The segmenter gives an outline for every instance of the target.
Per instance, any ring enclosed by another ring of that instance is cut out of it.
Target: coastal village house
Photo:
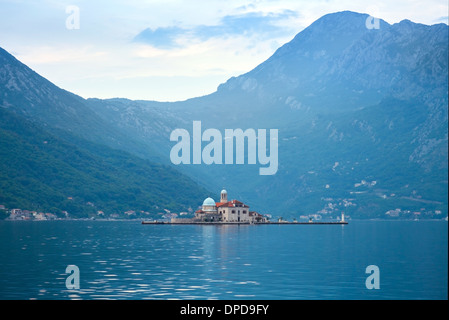
[[[222,190],[220,196],[220,202],[216,202],[210,197],[206,198],[203,203],[201,208],[195,212],[195,216],[192,220],[195,222],[211,222],[234,223],[261,223],[266,222],[266,217],[256,212],[250,210],[249,206],[237,200],[228,201],[227,192],[226,190]],[[182,222],[178,220],[187,220],[185,219],[176,219],[176,222]]]

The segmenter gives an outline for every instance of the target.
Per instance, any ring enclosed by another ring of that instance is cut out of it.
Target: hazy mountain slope
[[[365,22],[369,16],[348,11],[324,16],[300,33],[291,41],[280,48],[266,61],[248,73],[230,80],[219,88],[231,92],[245,91],[256,96],[279,97],[287,98],[289,94],[293,94],[298,103],[297,107],[317,109],[326,111],[359,108],[361,104],[368,105],[379,101],[384,95],[392,95],[398,98],[407,98],[421,96],[426,89],[444,89],[444,85],[447,81],[447,50],[448,27],[444,24],[429,26],[416,24],[406,20],[392,26],[380,20],[380,29],[366,29]]]
[[[55,128],[71,132],[75,135],[85,139],[110,146],[114,148],[129,151],[151,159],[154,155],[151,149],[138,143],[131,137],[125,135],[116,128],[112,128],[87,106],[84,99],[58,87],[29,68],[0,47],[0,106],[10,110],[29,119],[37,120],[51,130]]]
[[[180,169],[216,189],[225,186],[237,196],[253,204],[260,210],[274,211],[278,214],[312,213],[320,210],[332,198],[334,203],[353,198],[357,205],[352,207],[353,214],[375,216],[397,207],[413,210],[447,210],[447,184],[448,26],[443,24],[428,26],[414,23],[407,20],[391,25],[380,19],[380,29],[367,29],[365,23],[368,15],[351,12],[340,12],[322,17],[297,35],[294,39],[277,50],[267,61],[245,74],[230,79],[210,95],[175,103],[160,103],[148,101],[110,100],[89,100],[92,109],[113,126],[119,126],[134,137],[157,146],[161,154],[167,158],[174,143],[169,142],[169,133],[176,128],[184,128],[192,132],[192,120],[202,120],[203,129],[216,128],[222,131],[226,128],[279,128],[279,172],[273,177],[258,176],[258,166],[180,165]],[[376,187],[361,191],[366,185],[357,186],[361,180],[376,181]]]
[[[189,179],[168,167],[143,160],[124,152],[89,142],[62,131],[59,137],[46,131],[38,125],[1,107],[0,110],[0,203],[9,208],[18,208],[55,213],[59,215],[65,210],[73,217],[96,216],[97,211],[103,211],[106,216],[115,213],[125,218],[124,211],[135,210],[138,216],[149,217],[138,212],[143,211],[155,214],[166,209],[180,211],[196,208],[199,200],[207,196],[207,192]]]
[[[41,99],[44,90],[35,91],[30,83],[22,88],[9,78],[20,77],[20,72],[8,74],[0,87],[4,107],[82,136],[89,135],[91,140],[121,148],[143,157],[153,157],[157,153],[161,162],[170,164],[170,150],[175,143],[168,140],[173,129],[183,128],[192,133],[192,121],[201,120],[203,129],[214,128],[219,130],[241,128],[265,129],[274,128],[279,130],[279,169],[275,176],[259,176],[259,165],[180,165],[176,168],[211,190],[227,189],[231,197],[247,202],[253,209],[287,217],[318,212],[332,218],[343,210],[356,217],[383,217],[386,211],[398,208],[433,215],[436,210],[447,212],[448,80],[448,26],[443,24],[428,26],[406,21],[391,25],[381,20],[379,29],[366,29],[368,15],[345,11],[327,15],[319,19],[278,50],[266,61],[247,73],[230,79],[210,95],[173,103],[119,99],[104,100],[72,98],[81,104],[72,112],[89,115],[84,124],[64,126],[72,118],[65,107],[51,109],[59,118],[54,120],[43,113],[31,114],[9,102],[24,96],[32,101]],[[91,127],[96,121],[99,129],[91,134],[86,127]],[[27,92],[27,87],[41,97],[35,97]],[[44,94],[46,101],[52,101],[50,96]]]

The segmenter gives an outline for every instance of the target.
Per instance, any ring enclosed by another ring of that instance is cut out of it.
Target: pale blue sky
[[[164,101],[177,101],[210,93],[229,78],[247,72],[271,56],[278,47],[292,39],[295,35],[320,17],[328,13],[346,10],[367,13],[393,23],[406,19],[425,24],[447,23],[448,0],[417,1],[413,0],[381,1],[337,1],[327,0],[309,1],[287,0],[276,1],[264,0],[249,1],[193,0],[188,1],[168,0],[89,0],[71,0],[67,1],[45,0],[0,0],[0,46],[11,53],[34,70],[60,87],[85,97],[111,98],[116,97]],[[67,30],[66,21],[71,15],[65,11],[70,4],[79,8],[79,29]]]

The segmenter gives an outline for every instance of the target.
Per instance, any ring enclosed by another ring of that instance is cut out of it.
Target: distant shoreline
[[[193,223],[172,223],[169,221],[147,221],[140,219],[107,219],[71,218],[60,218],[58,219],[49,219],[45,220],[29,219],[0,219],[0,221],[15,222],[40,222],[63,221],[95,221],[99,222],[103,221],[118,222],[139,222],[145,224],[208,224],[248,224],[250,223],[240,223],[236,222],[220,223],[205,222]],[[352,221],[397,221],[395,222],[404,221],[418,222],[423,221],[443,221],[447,222],[446,217],[439,219],[432,218],[426,219],[420,219],[416,220],[412,219],[383,219],[379,218],[363,219],[351,219],[345,223]],[[316,221],[311,223],[307,221],[295,222],[289,221],[284,222],[277,222],[255,223],[259,225],[268,224],[336,224],[334,223],[341,224],[341,222],[337,221],[334,222],[330,221]]]
[[[173,222],[151,221],[142,221],[141,224],[158,225],[164,224],[171,225],[315,225],[319,224],[323,225],[345,225],[349,223],[347,221],[341,222],[342,221],[337,221],[331,222],[333,221],[301,222],[292,222],[288,221],[280,222],[266,222],[260,223],[238,222]]]

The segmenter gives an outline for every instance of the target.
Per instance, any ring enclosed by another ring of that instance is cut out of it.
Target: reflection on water
[[[200,225],[142,225],[138,222],[84,221],[8,222],[3,220],[0,224],[0,299],[447,299],[447,222],[436,221],[422,222],[354,221],[345,226],[274,225],[270,226]],[[368,290],[365,286],[365,267],[371,264],[378,265],[381,271],[381,290]],[[72,263],[80,268],[80,290],[69,290],[65,287],[66,267]]]

